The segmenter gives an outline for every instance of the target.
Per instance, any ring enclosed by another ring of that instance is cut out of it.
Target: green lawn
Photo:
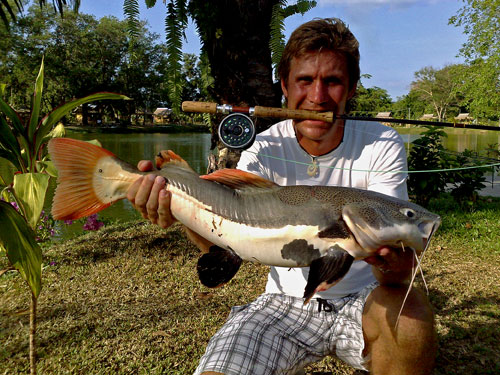
[[[38,372],[44,374],[188,374],[193,371],[209,338],[223,323],[231,306],[248,302],[262,292],[265,284],[267,267],[246,262],[234,279],[222,289],[208,290],[199,283],[196,272],[197,250],[187,241],[178,225],[166,231],[142,221],[111,226],[44,250],[43,288],[38,303],[38,327],[37,334]],[[461,212],[450,199],[438,201],[431,209],[442,214],[443,223],[424,259],[423,266],[431,301],[435,308],[439,343],[439,349],[435,374],[500,374],[500,214],[500,199],[482,200],[480,207],[473,213]],[[27,287],[13,270],[0,276],[0,374],[28,373],[29,297]],[[306,369],[307,374],[354,374],[353,370],[330,358]],[[2,258],[0,268],[8,266]]]

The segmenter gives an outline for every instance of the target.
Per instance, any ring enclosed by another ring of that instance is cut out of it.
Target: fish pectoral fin
[[[325,256],[318,258],[311,262],[307,284],[304,291],[304,304],[307,304],[315,293],[326,290],[337,283],[343,278],[350,268],[354,259],[350,254],[339,246],[335,245],[329,249]]]
[[[210,247],[209,252],[202,255],[198,260],[197,269],[200,281],[205,286],[211,288],[215,288],[223,285],[231,280],[240,268],[242,260],[237,254],[230,250],[227,250],[215,245]]]

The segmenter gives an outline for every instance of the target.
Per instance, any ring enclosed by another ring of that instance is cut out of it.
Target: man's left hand
[[[411,274],[412,269],[416,268],[417,261],[415,258],[414,252],[410,249],[382,247],[376,251],[375,255],[363,259],[368,263],[372,265],[374,274],[378,281],[382,284],[402,284],[408,279]]]

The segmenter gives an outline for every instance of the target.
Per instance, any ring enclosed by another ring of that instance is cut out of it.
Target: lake
[[[192,167],[196,171],[201,174],[205,174],[208,162],[207,158],[210,152],[210,134],[204,133],[178,133],[172,134],[154,133],[140,134],[136,133],[128,134],[91,133],[67,131],[68,137],[84,140],[98,139],[104,147],[117,155],[122,159],[134,165],[140,160],[145,159],[153,160],[155,155],[162,150],[171,149],[183,157]],[[465,148],[482,153],[491,145],[500,142],[500,132],[466,129],[452,129],[446,128],[448,136],[443,143],[447,150],[462,152]],[[141,217],[127,200],[122,200],[99,213],[99,217],[105,220],[118,219],[126,221]],[[82,223],[67,225],[58,221],[56,228],[58,232],[54,240],[62,240],[82,232]],[[412,127],[406,128],[396,128],[406,142],[411,142],[418,138],[423,128]],[[50,190],[48,194],[45,207],[49,210],[56,181],[52,181]],[[9,167],[4,159],[0,159],[0,175],[4,174]],[[78,157],[75,155],[75,163],[78,163]]]

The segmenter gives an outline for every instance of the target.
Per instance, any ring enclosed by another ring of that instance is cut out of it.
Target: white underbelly
[[[319,256],[323,256],[330,247],[336,244],[345,247],[347,241],[319,238],[318,234],[320,230],[317,226],[301,225],[288,225],[278,228],[261,228],[231,221],[211,212],[211,207],[206,205],[174,188],[169,187],[173,194],[171,205],[172,214],[183,224],[209,241],[224,249],[231,249],[244,260],[253,261],[268,265],[287,267],[295,267],[299,265],[296,260],[283,258],[282,250],[284,246],[297,239],[302,239],[307,241],[308,248],[312,251],[319,252]]]

